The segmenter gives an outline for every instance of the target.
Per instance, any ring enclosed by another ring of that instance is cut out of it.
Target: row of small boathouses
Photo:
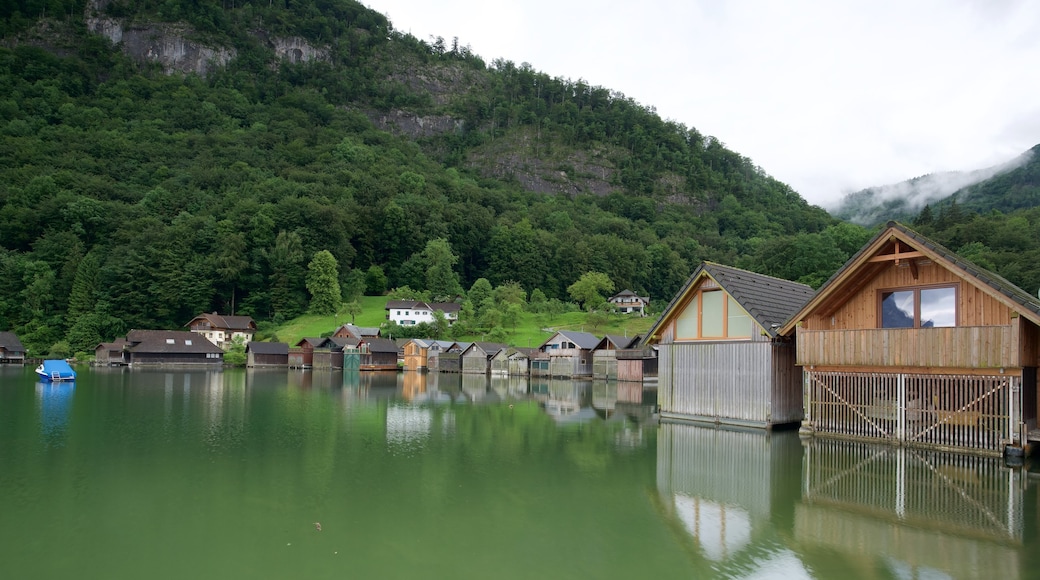
[[[851,438],[989,454],[1022,451],[1037,428],[1037,369],[1040,358],[1040,300],[999,276],[974,265],[899,223],[891,222],[815,292],[803,285],[712,263],[701,264],[648,333],[642,344],[655,346],[659,353],[659,402],[662,418],[769,428],[798,423],[805,435]]]

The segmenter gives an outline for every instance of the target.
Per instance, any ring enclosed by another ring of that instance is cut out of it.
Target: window
[[[951,286],[886,291],[880,292],[880,312],[879,319],[881,328],[918,328],[951,327],[956,326],[957,321],[956,302],[956,286]]]
[[[696,294],[676,320],[676,338],[680,340],[703,339],[720,339],[751,338],[754,327],[752,319],[733,297],[720,290],[706,290]]]
[[[166,340],[166,344],[175,344],[175,339],[171,338],[167,338]]]
[[[190,339],[186,339],[185,341],[185,345],[189,346],[192,345],[192,340]]]

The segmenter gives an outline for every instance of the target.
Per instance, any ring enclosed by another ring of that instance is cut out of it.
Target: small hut
[[[288,365],[288,361],[289,347],[287,343],[275,342],[263,342],[253,341],[246,344],[247,367],[284,367]]]
[[[643,345],[656,344],[660,353],[658,395],[662,418],[666,418],[769,428],[776,425],[796,423],[802,419],[801,375],[794,363],[794,346],[789,338],[777,334],[777,329],[812,297],[813,291],[810,286],[705,261],[697,268],[648,333]]]

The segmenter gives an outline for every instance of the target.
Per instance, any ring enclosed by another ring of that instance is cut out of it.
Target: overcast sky
[[[933,172],[979,169],[1010,160],[1040,142],[1040,3],[1028,0],[654,0],[632,1],[604,0],[366,0],[370,7],[388,16],[396,29],[427,41],[431,36],[456,37],[489,64],[497,58],[530,63],[535,70],[616,90],[670,119],[711,135],[796,190],[811,203],[830,207],[846,192],[897,182]]]

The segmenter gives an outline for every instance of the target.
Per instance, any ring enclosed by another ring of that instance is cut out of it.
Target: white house
[[[620,313],[637,313],[641,316],[645,316],[645,311],[648,306],[651,298],[640,296],[629,290],[624,290],[608,298],[608,302],[614,305]]]
[[[390,300],[385,306],[387,320],[402,326],[412,326],[421,323],[432,323],[434,319],[434,311],[441,311],[450,325],[457,320],[460,307],[458,303],[430,303],[422,301],[406,300]]]

